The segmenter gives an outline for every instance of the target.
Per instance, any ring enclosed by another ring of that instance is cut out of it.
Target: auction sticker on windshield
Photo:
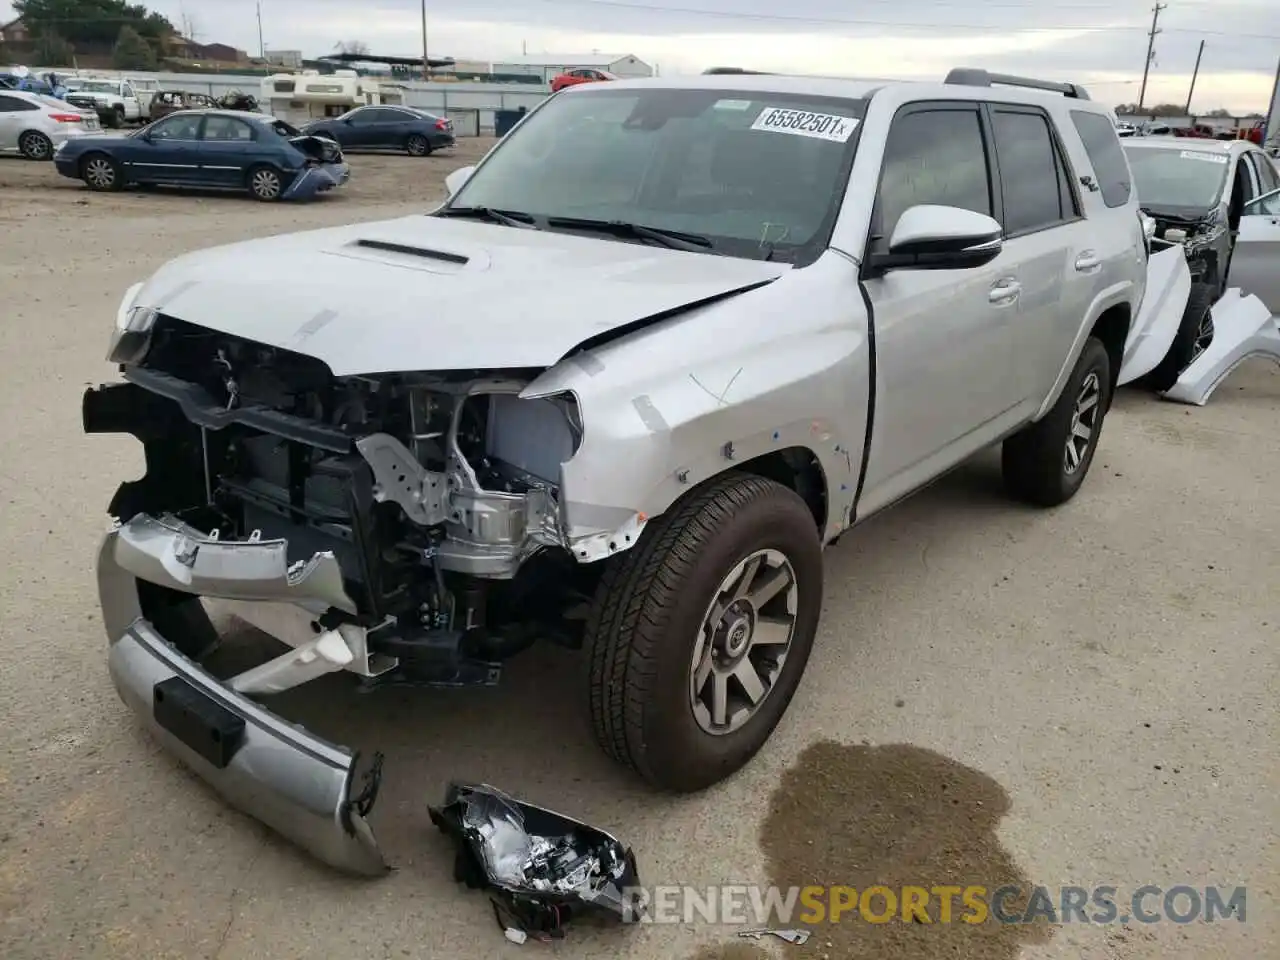
[[[1181,151],[1180,155],[1182,159],[1190,159],[1204,161],[1219,164],[1225,164],[1229,161],[1227,156],[1199,151]]]
[[[854,118],[779,107],[770,107],[763,110],[750,128],[756,130],[784,133],[845,143],[856,129],[859,121]]]

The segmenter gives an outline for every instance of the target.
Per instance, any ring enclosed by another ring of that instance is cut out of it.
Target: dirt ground
[[[542,948],[505,943],[483,896],[454,885],[451,850],[426,817],[451,777],[481,780],[605,827],[633,846],[645,884],[918,885],[1116,885],[1122,898],[1144,884],[1247,887],[1248,920],[1189,924],[871,925],[859,919],[815,927],[807,946],[737,940],[734,929],[697,922],[626,929],[572,928],[556,956],[744,960],[769,955],[840,960],[1215,960],[1280,957],[1280,799],[1277,558],[1280,541],[1280,370],[1255,362],[1238,371],[1205,408],[1182,407],[1130,390],[1118,397],[1088,483],[1073,503],[1053,512],[1026,511],[1000,497],[995,457],[987,454],[912,500],[869,522],[829,552],[824,619],[804,685],[776,735],[748,770],[698,797],[657,797],[604,759],[589,738],[573,652],[535,649],[511,664],[499,689],[445,694],[400,691],[359,698],[339,676],[281,697],[277,710],[344,744],[385,751],[387,774],[372,824],[397,871],[378,882],[351,881],[315,864],[222,802],[141,733],[108,680],[92,565],[115,485],[142,473],[138,444],[124,437],[84,437],[79,422],[82,389],[116,375],[102,355],[122,291],[180,252],[274,233],[423,212],[442,198],[444,173],[479,157],[490,142],[465,141],[451,157],[354,156],[350,187],[310,205],[265,205],[232,196],[155,193],[93,194],[44,165],[0,159],[0,319],[0,480],[4,553],[0,589],[0,956],[8,960],[67,958],[492,958]]]

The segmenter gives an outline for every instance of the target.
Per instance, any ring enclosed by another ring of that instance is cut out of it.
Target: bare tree
[[[197,41],[200,30],[199,26],[195,18],[182,6],[180,9],[179,28],[182,36],[188,40]]]
[[[350,40],[346,41],[341,41],[335,45],[335,51],[339,53],[350,55],[368,55],[370,48],[365,42],[356,40]]]

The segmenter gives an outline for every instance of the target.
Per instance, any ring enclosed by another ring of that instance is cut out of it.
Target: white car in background
[[[96,115],[46,95],[6,89],[0,91],[0,152],[17,152],[27,159],[42,161],[51,160],[58,145],[76,137],[99,133],[101,129]]]

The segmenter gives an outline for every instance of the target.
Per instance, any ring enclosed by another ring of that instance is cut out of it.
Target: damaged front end
[[[290,144],[304,154],[306,158],[302,168],[282,194],[282,200],[308,200],[346,184],[350,177],[350,168],[344,157],[340,145],[335,141],[321,136],[301,135],[290,138]]]
[[[1205,283],[1219,288],[1225,279],[1230,260],[1231,238],[1227,209],[1220,204],[1200,214],[1192,215],[1156,209],[1142,208],[1148,220],[1144,221],[1152,255],[1176,247],[1181,247],[1194,284]]]
[[[541,371],[335,378],[321,361],[162,316],[126,313],[118,325],[111,358],[121,364],[124,381],[85,391],[82,414],[86,433],[129,433],[143,442],[145,476],[121,485],[108,508],[118,524],[101,545],[98,573],[111,674],[120,694],[162,742],[232,802],[334,866],[370,875],[386,868],[365,819],[377,795],[380,761],[361,784],[355,756],[276,716],[255,700],[337,671],[355,673],[363,690],[385,684],[448,686],[497,683],[503,661],[543,638],[573,646],[596,571],[573,562],[563,530],[556,477],[581,440],[582,427],[572,395],[522,399],[518,393]],[[283,643],[281,655],[232,678],[217,680],[199,665],[205,647],[172,611],[198,605],[198,597],[218,601]]]

